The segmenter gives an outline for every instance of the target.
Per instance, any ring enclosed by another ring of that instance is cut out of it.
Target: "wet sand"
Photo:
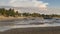
[[[39,27],[27,28],[21,28],[13,29],[3,32],[0,33],[1,34],[60,34],[60,26],[56,26],[58,27]]]

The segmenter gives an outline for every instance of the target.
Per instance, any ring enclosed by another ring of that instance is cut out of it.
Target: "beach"
[[[38,27],[26,28],[18,28],[9,30],[2,32],[0,32],[0,34],[60,34],[60,26],[56,26],[58,27]]]
[[[60,24],[58,24],[58,26],[55,26],[55,24],[50,24],[50,25],[49,24],[45,26],[48,26],[48,25],[52,27],[46,27],[44,26],[44,27],[40,27],[40,26],[34,26],[34,27],[33,26],[26,26],[26,25],[22,26],[22,27],[28,27],[28,28],[20,28],[21,27],[21,25],[16,26],[14,28],[12,27],[12,29],[6,30],[6,31],[0,32],[0,34],[60,34]],[[12,25],[17,25],[15,23],[19,23],[20,24],[20,23],[23,23],[23,22],[26,23],[26,22],[28,23],[31,22],[31,19],[26,19],[26,17],[18,17],[17,19],[16,17],[14,18],[14,17],[4,17],[4,18],[2,18],[2,20],[0,21],[1,23],[0,25],[2,28],[3,26],[12,26]],[[36,20],[32,20],[34,24],[34,22],[39,22],[41,19],[40,18],[36,18]],[[17,20],[15,21],[15,20]],[[54,25],[52,26],[52,25]],[[50,20],[49,20],[50,21]],[[22,21],[22,22],[21,21]],[[41,24],[40,24],[41,25]],[[43,24],[42,25],[43,25]],[[57,25],[57,24],[56,24]],[[53,27],[54,26],[54,27]],[[6,27],[5,27],[6,28]],[[9,27],[8,27],[9,28]]]
[[[28,17],[10,17],[0,16],[0,21],[12,20],[19,19],[23,19]]]

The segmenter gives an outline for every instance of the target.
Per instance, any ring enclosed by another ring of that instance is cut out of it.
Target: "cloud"
[[[12,5],[10,6],[19,7],[35,7],[46,8],[48,4],[49,3],[44,3],[43,1],[31,0],[11,0],[9,3]]]
[[[47,7],[48,3],[44,3],[43,1],[33,0],[12,0],[6,1],[8,0],[4,1],[0,1],[0,6],[8,6],[19,7],[38,7],[42,9],[46,10],[46,9],[48,6]]]

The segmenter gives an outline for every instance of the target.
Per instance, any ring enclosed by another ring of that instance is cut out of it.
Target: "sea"
[[[60,26],[60,18],[47,19],[37,18],[26,18],[24,19],[19,19],[8,21],[9,20],[5,21],[0,21],[0,32],[3,32],[7,30],[18,28],[25,28],[38,27],[51,27]]]

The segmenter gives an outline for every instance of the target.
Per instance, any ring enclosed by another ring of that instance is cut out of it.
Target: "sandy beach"
[[[4,32],[0,32],[0,34],[60,34],[60,26],[56,27],[39,27],[27,28],[22,28],[12,29]]]
[[[19,19],[23,19],[27,17],[8,17],[0,16],[0,21],[3,21],[12,20]]]

